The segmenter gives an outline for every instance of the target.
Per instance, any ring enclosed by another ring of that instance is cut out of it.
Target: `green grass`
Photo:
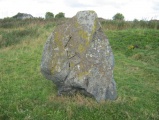
[[[54,28],[55,23],[41,21],[43,22],[35,22],[25,26],[21,26],[10,28],[0,28],[0,36],[7,34],[11,37],[5,39],[12,39],[10,34],[18,30],[15,38],[19,38],[19,42],[11,44],[9,46],[0,48],[0,120],[20,120],[24,119],[29,120],[90,120],[128,120],[159,120],[159,51],[159,31],[154,29],[142,29],[116,30],[104,30],[109,40],[115,56],[115,62],[114,75],[117,85],[118,98],[114,101],[105,101],[98,103],[93,99],[84,97],[80,95],[76,95],[72,97],[59,97],[56,95],[57,91],[56,86],[50,81],[45,79],[40,72],[40,66],[43,48],[43,46],[47,38]],[[23,35],[19,34],[23,31],[27,31],[29,30],[35,30],[35,34],[27,33]],[[139,47],[130,48],[131,45]]]

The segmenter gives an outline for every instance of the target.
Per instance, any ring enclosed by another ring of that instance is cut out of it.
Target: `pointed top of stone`
[[[77,13],[75,17],[77,18],[78,24],[82,25],[86,30],[89,34],[90,33],[93,31],[94,26],[96,23],[96,19],[98,18],[96,12],[94,11],[89,10],[87,11],[81,11],[77,12]]]

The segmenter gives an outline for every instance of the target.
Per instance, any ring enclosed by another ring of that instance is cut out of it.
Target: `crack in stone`
[[[68,47],[67,46],[70,41],[72,37],[73,36],[69,36],[69,38],[67,42],[64,46],[64,47]]]

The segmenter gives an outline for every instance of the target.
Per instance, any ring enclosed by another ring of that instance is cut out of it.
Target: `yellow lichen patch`
[[[87,71],[81,71],[77,74],[79,79],[83,78],[83,77],[88,75],[90,73]]]
[[[96,31],[97,25],[97,19],[95,19],[94,22],[92,33],[92,34]]]
[[[84,53],[86,49],[87,48],[83,46],[85,45],[79,44],[78,47],[78,52],[80,53]]]
[[[61,40],[62,39],[60,34],[57,32],[55,32],[54,35],[54,39],[55,43],[59,48],[63,48],[63,44]]]
[[[53,63],[52,61],[50,66],[51,68],[51,72],[52,74],[56,71],[55,67],[56,68],[57,59],[54,59]]]
[[[88,11],[91,13],[95,13],[95,11],[91,10]]]
[[[80,35],[82,39],[83,38],[85,40],[89,39],[88,38],[88,33],[83,30],[81,30],[77,33],[79,33],[79,37]]]
[[[54,74],[55,70],[55,66],[54,65],[51,69],[51,74]]]
[[[70,62],[70,68],[74,68],[75,66],[76,65],[72,62]]]
[[[74,25],[75,25],[76,28],[80,27],[79,26],[78,22],[76,21]]]
[[[81,43],[78,45],[78,49],[79,53],[84,53],[88,47],[90,43],[90,37],[87,32],[86,32],[83,30],[79,30],[78,35],[79,33],[79,35],[82,39],[82,41],[80,41],[84,43]]]

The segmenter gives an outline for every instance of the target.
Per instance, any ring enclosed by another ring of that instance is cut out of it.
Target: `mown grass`
[[[18,27],[8,28],[1,28],[0,31],[2,37],[9,32],[11,33],[18,29],[18,33],[23,32],[21,31],[36,30],[35,34],[28,34],[22,35],[16,34],[15,39],[19,37],[20,42],[10,44],[9,46],[0,48],[0,119],[5,120],[19,120],[23,119],[30,120],[79,120],[121,120],[125,119],[134,120],[144,120],[159,119],[159,55],[159,34],[158,30],[152,29],[140,29],[118,30],[104,30],[109,40],[115,56],[115,61],[114,76],[117,84],[118,98],[114,101],[105,101],[98,103],[94,100],[90,98],[87,98],[78,94],[72,97],[65,97],[67,96],[58,97],[56,87],[52,82],[45,79],[40,72],[40,65],[44,42],[45,44],[47,38],[54,28],[55,23],[44,21],[46,22],[38,22],[27,24],[27,27],[19,25]],[[8,39],[13,36],[8,33]]]

